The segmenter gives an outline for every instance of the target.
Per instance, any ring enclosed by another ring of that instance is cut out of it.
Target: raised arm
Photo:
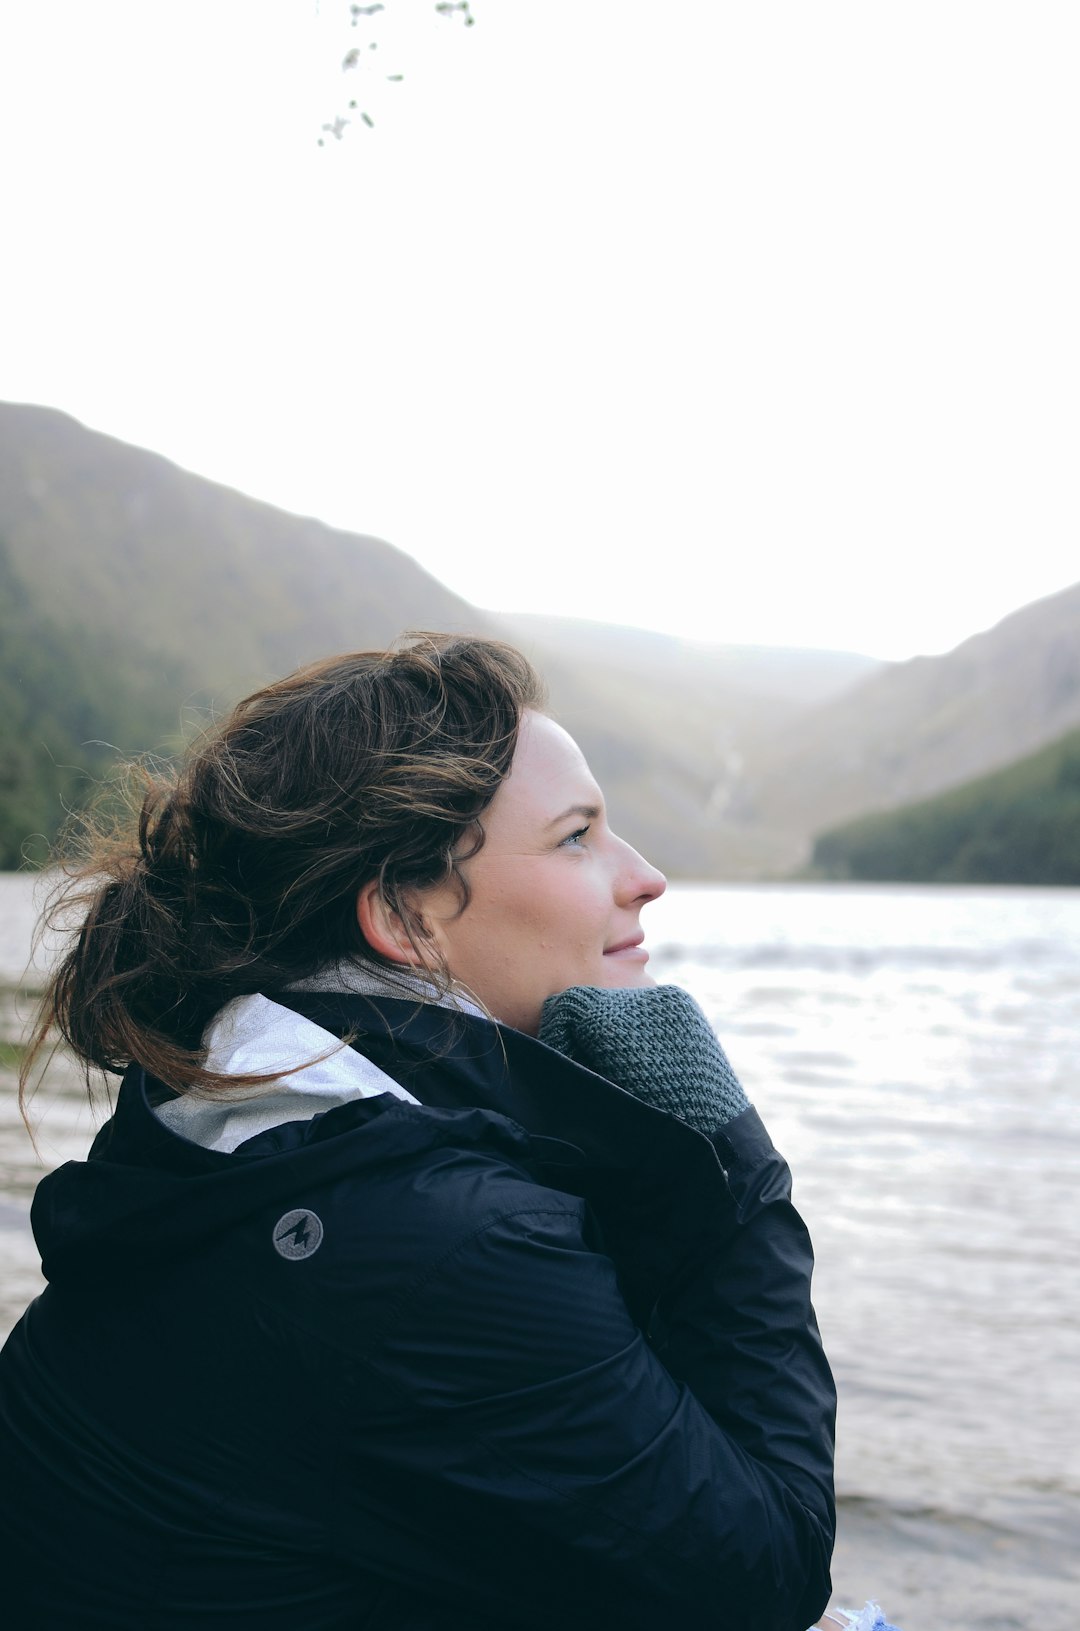
[[[342,1545],[391,1554],[403,1521],[414,1526],[440,1596],[459,1601],[477,1624],[509,1619],[593,1631],[599,1622],[654,1628],[659,1614],[689,1631],[805,1631],[827,1603],[833,1527],[831,1472],[833,1391],[809,1304],[810,1244],[789,1200],[787,1171],[753,1112],[728,1099],[736,1114],[708,1143],[606,1084],[556,1066],[546,1050],[506,1032],[519,1120],[578,1137],[574,1106],[592,1098],[646,1150],[642,1166],[590,1167],[589,1201],[486,1168],[456,1176],[442,1191],[491,1208],[479,1223],[438,1216],[433,1225],[446,1244],[376,1334],[363,1333],[363,1370],[351,1393],[345,1466],[353,1468],[335,1503],[345,1519]],[[350,1493],[377,1488],[393,1494],[393,1522],[356,1504]],[[697,1009],[678,1017],[677,1057],[686,1058]]]
[[[673,986],[632,990],[573,989],[548,1002],[541,1035],[576,1060],[608,1077],[634,1096],[678,1118],[710,1140],[721,1164],[726,1203],[705,1214],[712,1220],[661,1289],[649,1321],[649,1336],[671,1374],[684,1382],[720,1425],[759,1461],[771,1467],[831,1531],[834,1520],[832,1470],[836,1395],[810,1298],[813,1252],[805,1226],[790,1201],[790,1174],[744,1092],[702,1011],[687,992]]]

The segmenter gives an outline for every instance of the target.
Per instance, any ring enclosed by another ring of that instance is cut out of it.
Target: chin
[[[595,983],[606,989],[645,988],[655,986],[656,980],[642,965],[630,962],[622,963],[615,961],[610,965],[604,965],[603,978]]]

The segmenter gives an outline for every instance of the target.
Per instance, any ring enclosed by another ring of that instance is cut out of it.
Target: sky
[[[422,0],[395,0],[353,30],[341,0],[7,0],[0,20],[1,398],[42,403],[278,506],[392,541],[477,605],[629,622],[707,640],[845,648],[893,659],[946,650],[1027,602],[1080,580],[1080,96],[1080,9],[1073,0],[813,0],[579,0],[575,5],[473,0],[474,27]],[[341,140],[321,129],[347,116]]]

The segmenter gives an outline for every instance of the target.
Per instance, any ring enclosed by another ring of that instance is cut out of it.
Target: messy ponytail
[[[226,1080],[206,1070],[201,1035],[216,1011],[235,996],[279,991],[345,958],[383,961],[364,939],[355,914],[358,892],[373,879],[433,979],[447,979],[408,901],[412,889],[454,881],[464,910],[469,886],[460,865],[483,845],[482,814],[509,772],[522,713],[543,703],[540,681],[520,652],[493,640],[425,634],[392,651],[338,656],[303,669],[249,696],[199,739],[172,773],[130,766],[80,825],[79,841],[51,903],[48,920],[79,924],[46,986],[20,1076],[23,1097],[39,1053],[52,1035],[64,1039],[87,1068],[119,1073],[134,1060],[174,1090],[221,1088]]]

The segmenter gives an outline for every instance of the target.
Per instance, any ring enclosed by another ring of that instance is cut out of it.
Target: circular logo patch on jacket
[[[297,1260],[311,1257],[322,1242],[324,1232],[322,1222],[315,1213],[307,1209],[294,1209],[283,1215],[273,1228],[273,1245],[278,1254],[287,1260]]]

